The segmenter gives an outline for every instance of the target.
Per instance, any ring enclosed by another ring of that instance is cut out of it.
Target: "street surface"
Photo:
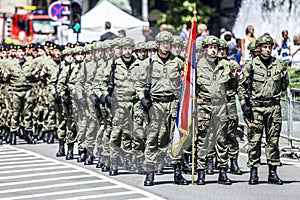
[[[108,176],[108,173],[103,173],[93,165],[87,166],[82,163],[77,163],[76,160],[67,161],[64,157],[60,158],[55,158],[58,144],[50,144],[40,143],[36,145],[30,145],[22,143],[15,146],[11,146],[6,144],[0,146],[0,200],[27,199],[41,199],[45,200],[60,199],[70,199],[75,200],[84,199],[104,199],[119,200],[127,199],[134,200],[167,199],[176,200],[203,199],[208,200],[213,199],[232,200],[253,199],[257,200],[270,199],[275,199],[290,200],[299,199],[300,177],[300,159],[282,159],[283,166],[278,169],[279,176],[283,179],[285,184],[281,186],[267,184],[268,168],[263,157],[262,165],[259,169],[260,184],[252,186],[248,185],[249,171],[246,165],[246,154],[240,153],[239,161],[241,169],[246,173],[240,176],[228,174],[233,181],[232,186],[219,185],[217,182],[218,175],[206,175],[207,184],[203,186],[194,185],[180,186],[173,184],[173,173],[171,168],[166,168],[166,175],[155,175],[155,185],[151,187],[143,187],[144,175],[138,175],[134,172],[130,172],[120,169],[120,175],[113,177]],[[190,181],[191,181],[191,175],[183,175]]]

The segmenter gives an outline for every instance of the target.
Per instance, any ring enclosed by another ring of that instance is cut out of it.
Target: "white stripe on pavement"
[[[47,170],[54,170],[59,169],[70,168],[67,166],[57,166],[53,167],[54,166],[50,167],[36,168],[23,169],[19,170],[14,170],[2,171],[1,169],[0,174],[14,173],[23,172],[21,173],[26,172],[36,171]]]
[[[45,197],[57,195],[71,194],[85,192],[93,191],[106,190],[120,188],[119,186],[115,185],[111,186],[107,186],[91,188],[76,189],[72,190],[61,191],[45,193],[36,194],[24,195],[17,196],[11,197],[0,198],[0,200],[11,200],[24,199],[28,199],[40,197]],[[74,199],[73,197],[72,199]]]
[[[124,192],[117,192],[104,194],[94,195],[83,196],[70,198],[56,199],[59,200],[81,200],[92,199],[99,198],[120,196],[125,195],[134,194],[138,193],[135,191],[128,191]],[[147,199],[156,200],[156,198],[141,198],[143,199]]]
[[[33,160],[38,159],[40,158],[32,157],[25,157],[23,158],[11,158],[3,160],[0,159],[0,163],[10,161],[26,160]]]
[[[15,157],[13,158],[18,157],[26,157],[29,155],[27,154],[21,153],[23,154],[9,155],[4,155],[0,156],[0,159],[7,158],[8,158]]]
[[[48,172],[44,173],[46,172],[41,173],[29,174],[16,175],[8,176],[1,177],[1,180],[9,179],[13,179],[22,178],[28,177],[43,176],[55,175],[60,174],[73,173],[78,172],[82,172],[76,169],[75,170],[61,171],[52,172]]]
[[[18,165],[21,163],[22,164],[26,164],[31,163],[34,161],[25,161],[19,160],[17,161],[8,162],[4,163],[5,162],[1,163],[0,162],[0,167],[2,165],[6,166],[11,165],[15,165],[13,164]],[[35,161],[33,162],[35,163],[41,163],[46,162],[48,161],[42,160],[37,160]]]
[[[4,194],[17,192],[24,191],[31,191],[44,189],[60,187],[64,187],[71,186],[87,184],[95,183],[106,182],[103,180],[89,180],[87,181],[83,181],[67,183],[63,183],[47,185],[40,186],[28,187],[14,189],[2,190],[1,189],[0,194]]]
[[[23,166],[24,165],[20,165],[14,166],[16,165],[10,166],[0,167],[1,171],[3,169],[20,168],[29,167],[44,166],[52,165],[56,166],[58,164],[56,163],[40,163],[36,164],[30,164]]]
[[[2,187],[9,186],[14,185],[12,186],[25,184],[38,183],[47,182],[63,180],[70,180],[75,179],[88,178],[93,176],[91,175],[87,174],[89,175],[84,175],[70,176],[66,176],[58,177],[43,179],[39,179],[23,181],[10,182],[6,183],[2,183],[0,184],[0,188]]]
[[[108,182],[115,184],[120,188],[124,188],[130,190],[135,192],[133,193],[138,193],[147,197],[157,200],[166,200],[149,192],[143,190],[126,184],[100,174],[93,171],[79,166],[64,162],[60,161],[38,154],[34,152],[28,151],[23,149],[19,149],[15,147],[11,146],[9,146],[9,148],[14,149],[18,149],[18,150],[29,154],[37,157],[42,158],[49,161],[49,162],[53,162],[60,165],[65,165],[70,167],[81,171],[91,175],[98,178],[105,180]]]
[[[0,151],[0,157],[1,155],[14,154],[20,154],[20,152],[16,151]]]

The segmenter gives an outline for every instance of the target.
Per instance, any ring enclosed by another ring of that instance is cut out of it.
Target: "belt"
[[[136,101],[138,100],[138,96],[136,95],[132,96],[125,96],[117,97],[117,100],[120,101],[124,101],[128,102],[129,100],[129,102],[133,101],[131,102]]]
[[[204,104],[223,104],[227,101],[223,98],[214,98],[210,99],[206,98],[200,98],[198,97],[197,101],[199,102],[197,103]]]
[[[280,99],[278,98],[273,98],[275,99],[265,100],[253,100],[251,104],[254,107],[266,107],[278,104],[280,103]]]
[[[151,96],[151,98],[152,102],[161,103],[166,103],[171,102],[177,99],[176,98],[174,95],[170,95],[172,96],[158,96],[160,97],[155,96]]]

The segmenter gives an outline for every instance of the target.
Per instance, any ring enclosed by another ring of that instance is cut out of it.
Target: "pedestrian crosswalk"
[[[0,200],[34,199],[52,199],[70,200],[101,199],[109,199],[152,200],[162,200],[163,198],[142,190],[120,182],[85,168],[46,157],[36,153],[11,146],[0,146]]]

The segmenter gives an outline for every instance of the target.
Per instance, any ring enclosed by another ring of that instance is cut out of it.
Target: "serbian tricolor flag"
[[[186,59],[185,59],[183,72],[182,74],[183,78],[178,109],[173,139],[172,144],[172,156],[178,156],[183,148],[184,143],[188,137],[191,130],[191,126],[193,119],[193,101],[195,98],[195,82],[196,60],[196,47],[197,25],[197,21],[195,15],[192,19],[192,22],[188,39],[186,50]]]

